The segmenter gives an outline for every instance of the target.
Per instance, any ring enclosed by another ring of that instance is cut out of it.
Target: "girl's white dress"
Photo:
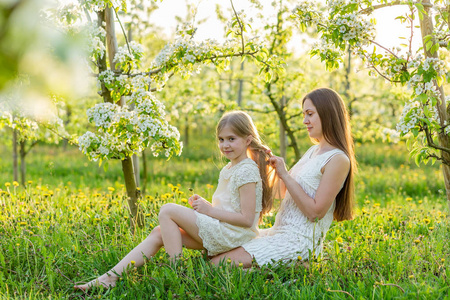
[[[196,223],[199,229],[199,235],[202,239],[204,248],[208,251],[208,255],[213,256],[233,249],[254,238],[258,235],[258,227],[259,216],[262,209],[262,182],[257,164],[251,158],[247,158],[232,167],[230,163],[221,170],[217,188],[212,197],[212,206],[231,212],[241,212],[240,203],[239,188],[248,183],[256,183],[256,205],[254,221],[252,226],[248,228],[232,225],[218,220],[201,213],[195,212],[197,217]]]
[[[260,230],[259,237],[246,243],[242,246],[256,261],[261,266],[270,263],[297,259],[299,255],[303,259],[308,259],[310,251],[316,255],[320,253],[323,247],[322,242],[333,220],[333,214],[335,207],[335,200],[332,204],[325,216],[320,220],[316,222],[311,222],[297,206],[287,190],[285,197],[276,216],[274,224],[272,228]],[[342,150],[336,149],[311,157],[319,145],[315,145],[310,148],[290,171],[291,176],[300,184],[303,189],[310,197],[314,198],[322,176],[321,170],[334,155],[344,153]]]

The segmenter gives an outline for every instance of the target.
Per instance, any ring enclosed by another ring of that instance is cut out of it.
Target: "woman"
[[[304,123],[307,127],[310,138],[317,143],[309,149],[289,173],[282,158],[274,156],[270,158],[270,164],[275,167],[278,175],[282,181],[282,192],[286,194],[272,228],[260,231],[260,236],[231,251],[212,257],[212,262],[216,264],[225,259],[230,259],[236,264],[242,263],[244,267],[251,267],[253,258],[259,266],[274,262],[287,261],[301,257],[307,259],[310,252],[317,256],[322,251],[322,242],[331,224],[333,218],[339,221],[351,219],[354,194],[354,173],[356,169],[356,164],[349,122],[349,117],[344,103],[336,92],[327,88],[321,88],[313,91],[304,97],[303,102]]]

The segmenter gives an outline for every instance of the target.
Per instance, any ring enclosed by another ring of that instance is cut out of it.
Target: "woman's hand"
[[[203,198],[196,194],[195,194],[188,199],[188,203],[192,206],[194,210],[200,213],[204,214],[209,215],[209,213],[212,208],[212,204]]]
[[[275,156],[271,156],[269,160],[270,165],[275,168],[278,175],[281,179],[285,178],[285,176],[289,175],[283,158],[281,157]]]

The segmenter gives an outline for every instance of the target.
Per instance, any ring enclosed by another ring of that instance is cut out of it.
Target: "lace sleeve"
[[[240,211],[240,205],[239,188],[244,185],[248,183],[256,183],[257,185],[256,189],[257,203],[256,207],[260,212],[261,200],[260,201],[261,196],[259,191],[261,188],[261,179],[257,165],[252,160],[251,163],[245,163],[239,166],[234,172],[230,179],[230,183],[231,201],[232,206],[235,211]]]

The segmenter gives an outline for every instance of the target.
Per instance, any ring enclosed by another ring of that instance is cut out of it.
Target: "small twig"
[[[233,2],[234,1],[230,0],[231,5],[239,25],[241,32],[241,38],[242,48],[242,52],[243,54],[245,49],[244,42],[244,38],[243,33],[244,35],[243,27],[241,23],[238,15],[234,7]]]
[[[128,39],[123,26],[121,22],[117,12],[112,5],[112,8],[114,11],[117,19],[119,23],[123,33],[130,55],[133,55],[129,44]]]
[[[390,50],[376,42],[372,40],[370,40],[368,41],[378,46],[383,49],[387,52],[394,56],[397,60],[398,58],[398,56],[396,55]]]
[[[378,282],[374,283],[377,285],[388,286],[393,286],[399,288],[403,293],[405,292],[404,289],[399,286],[400,285],[389,283],[385,283],[387,284],[383,283]]]
[[[348,295],[353,299],[355,299],[350,293],[345,291],[339,290],[333,290],[329,289],[326,291],[331,292],[337,292],[344,293]]]

